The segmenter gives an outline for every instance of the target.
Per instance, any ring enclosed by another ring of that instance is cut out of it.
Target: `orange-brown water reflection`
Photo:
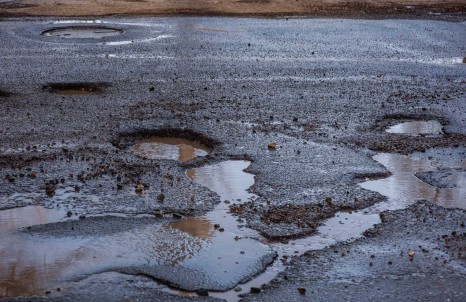
[[[187,161],[199,156],[206,156],[210,151],[210,149],[199,143],[180,138],[166,137],[156,137],[139,141],[132,147],[132,151],[137,155],[144,158],[155,159],[166,159],[177,160],[182,162]]]

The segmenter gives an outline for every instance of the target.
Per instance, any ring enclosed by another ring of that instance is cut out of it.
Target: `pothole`
[[[110,85],[106,83],[89,83],[79,82],[77,83],[50,83],[42,87],[42,90],[52,93],[69,96],[74,95],[86,95],[96,93],[101,93],[104,89],[109,87]]]
[[[443,127],[438,121],[434,120],[427,121],[411,121],[402,123],[392,126],[385,131],[389,133],[399,134],[403,134],[416,136],[423,135],[430,135],[435,136],[443,134]]]
[[[12,95],[11,93],[0,89],[0,97],[6,98],[11,96]]]
[[[374,156],[374,159],[386,167],[392,174],[388,178],[361,183],[360,186],[365,189],[377,192],[389,198],[389,203],[382,203],[377,206],[379,208],[385,207],[384,210],[392,210],[404,208],[419,200],[426,200],[440,206],[451,208],[459,208],[466,209],[466,202],[463,197],[466,196],[466,182],[458,181],[455,186],[442,188],[432,186],[418,178],[416,174],[438,170],[434,163],[430,160],[416,158],[399,154],[382,153]],[[458,176],[460,181],[464,179],[464,174]]]
[[[137,141],[131,149],[139,157],[150,159],[162,159],[177,160],[183,162],[193,159],[200,156],[206,156],[210,151],[210,149],[200,143],[182,138],[174,137],[153,137]]]
[[[123,29],[101,26],[69,26],[67,27],[62,27],[50,29],[42,32],[42,35],[50,37],[62,38],[75,39],[101,39],[107,37],[115,36],[119,35],[123,33]]]

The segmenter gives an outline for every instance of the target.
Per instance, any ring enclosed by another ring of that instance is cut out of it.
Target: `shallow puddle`
[[[113,28],[101,26],[71,26],[65,27],[56,28],[44,31],[42,34],[49,37],[65,38],[74,39],[99,39],[107,37],[119,35],[123,33],[123,30],[117,28]]]
[[[204,166],[200,168],[191,169],[186,172],[188,178],[197,183],[210,189],[218,194],[222,201],[227,200],[231,202],[240,201],[246,201],[249,199],[254,197],[254,194],[248,193],[246,190],[254,184],[254,175],[243,171],[250,165],[250,161],[238,160],[233,160],[231,161],[226,161],[211,165]]]
[[[150,159],[164,159],[177,160],[183,162],[193,159],[200,156],[206,156],[210,151],[210,149],[199,143],[180,138],[172,137],[156,137],[138,141],[131,149],[137,156]]]
[[[443,132],[443,127],[438,121],[434,120],[428,121],[414,121],[401,123],[393,126],[387,129],[386,132],[391,133],[400,134],[404,134],[416,136],[421,135],[441,135]]]

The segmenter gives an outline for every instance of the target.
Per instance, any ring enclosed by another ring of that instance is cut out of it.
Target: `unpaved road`
[[[387,1],[371,0],[354,1],[342,0],[299,0],[294,1],[284,0],[174,0],[170,1],[162,0],[104,0],[96,1],[90,0],[62,1],[48,0],[44,1],[34,0],[5,0],[0,2],[0,15],[9,16],[92,16],[115,15],[177,15],[181,14],[192,15],[225,15],[248,16],[298,15],[336,17],[340,16],[351,17],[385,17],[389,16],[426,17],[433,14],[442,13],[464,13],[466,9],[465,1],[449,0],[445,1],[429,0],[414,0],[410,1],[402,0]]]
[[[186,300],[209,301],[211,297],[180,297],[165,285],[205,294],[204,289],[227,290],[265,270],[279,251],[282,272],[270,283],[246,297],[246,301],[343,300],[347,297],[362,300],[464,300],[465,263],[464,258],[464,199],[457,198],[446,208],[434,205],[443,187],[458,185],[442,175],[463,175],[466,164],[466,105],[465,22],[398,20],[196,18],[112,18],[98,19],[3,19],[0,23],[0,209],[14,209],[0,214],[0,294],[5,299],[28,300],[16,296],[36,294],[45,297],[36,300]],[[395,153],[411,164],[391,173],[409,176],[427,172],[417,167],[427,162],[431,173],[421,176],[436,188],[434,198],[420,189],[400,206],[374,216],[382,223],[357,240],[348,237],[344,231],[312,241],[326,232],[318,226],[336,214],[337,225],[344,225],[351,212],[394,201],[377,191],[365,190],[359,183],[388,177],[390,168],[376,161],[374,155]],[[187,178],[189,169],[220,164],[231,159],[251,162],[246,171],[256,177],[249,191],[257,196],[254,201],[229,199],[235,224],[210,225],[195,236],[167,227],[184,216],[205,217],[225,201],[218,192]],[[137,140],[153,136],[173,136],[197,141],[211,149],[209,155],[186,162],[138,157],[130,150]],[[385,132],[387,128],[403,121],[436,120],[443,126],[442,134],[413,136]],[[23,208],[41,213],[37,223],[17,219],[18,206],[42,205],[46,208]],[[82,35],[106,34],[104,38],[82,38]],[[57,27],[62,30],[51,35],[41,35]],[[91,25],[91,32],[72,32]],[[229,242],[226,248],[218,249],[218,243]],[[293,241],[297,236],[311,241]],[[72,25],[70,33],[62,29]]]

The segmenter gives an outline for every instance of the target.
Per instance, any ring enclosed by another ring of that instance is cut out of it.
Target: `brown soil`
[[[446,13],[466,13],[466,2],[459,0],[394,0],[390,1],[374,0],[362,0],[358,1],[344,0],[169,0],[77,0],[73,1],[61,0],[17,0],[13,1],[0,3],[0,16],[93,16],[116,15],[213,15],[274,16],[297,15],[334,17],[343,16],[351,17],[404,16],[416,16],[439,12]]]

